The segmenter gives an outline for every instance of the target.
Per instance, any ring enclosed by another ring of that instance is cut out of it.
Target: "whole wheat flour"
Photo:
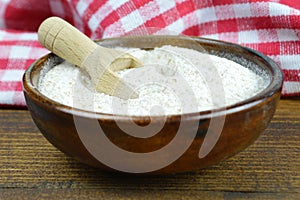
[[[145,66],[140,68],[128,69],[116,72],[133,86],[139,95],[139,98],[126,100],[96,92],[87,73],[66,61],[54,67],[43,75],[39,82],[38,88],[42,94],[62,104],[81,109],[98,112],[105,113],[138,116],[169,115],[196,112],[208,110],[232,105],[239,102],[254,96],[267,86],[268,82],[266,77],[261,73],[259,74],[230,60],[189,49],[170,46],[165,46],[147,51],[139,49],[132,49],[126,50],[131,54],[141,60]]]

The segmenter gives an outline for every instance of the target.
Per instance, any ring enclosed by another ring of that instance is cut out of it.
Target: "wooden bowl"
[[[148,49],[164,45],[171,45],[190,48],[227,58],[248,67],[252,70],[262,70],[268,75],[269,83],[266,88],[257,95],[229,107],[204,112],[179,115],[150,117],[134,117],[90,112],[63,105],[48,98],[38,91],[37,86],[42,70],[48,70],[63,60],[50,53],[38,60],[28,68],[23,77],[24,92],[28,108],[36,125],[44,136],[58,149],[82,162],[100,169],[136,173],[175,173],[196,170],[213,165],[241,151],[254,142],[257,138],[267,127],[275,111],[278,100],[280,99],[283,77],[280,69],[271,59],[253,50],[233,44],[219,41],[193,37],[192,38],[177,36],[135,36],[106,39],[98,41],[101,45],[109,47],[118,46]],[[165,120],[163,127],[156,135],[148,138],[139,138],[128,134],[119,127],[134,128],[138,125],[144,127],[151,123],[155,127],[161,126],[163,120]],[[104,134],[100,136],[99,129],[95,125],[100,127]],[[217,130],[216,125],[223,129]],[[203,152],[199,154],[201,147]],[[107,146],[107,142],[112,143]]]

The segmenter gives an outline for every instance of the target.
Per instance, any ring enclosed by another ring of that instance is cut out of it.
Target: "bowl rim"
[[[224,106],[222,107],[204,111],[180,114],[173,115],[145,116],[138,116],[103,113],[90,111],[72,107],[60,103],[49,98],[40,92],[32,83],[31,75],[38,65],[43,59],[47,60],[49,58],[56,55],[49,53],[38,59],[29,66],[25,71],[22,78],[23,92],[28,94],[29,96],[50,109],[58,110],[65,113],[88,118],[95,118],[103,120],[111,120],[126,121],[131,120],[149,123],[150,119],[152,121],[161,120],[161,118],[166,118],[166,121],[178,121],[183,117],[188,120],[198,120],[221,116],[245,110],[263,103],[263,102],[277,93],[280,93],[283,85],[283,73],[279,66],[270,58],[262,53],[250,48],[236,44],[224,41],[200,37],[192,36],[155,35],[138,37],[164,37],[180,39],[191,39],[201,43],[207,43],[236,48],[249,53],[261,59],[267,64],[271,72],[270,77],[271,79],[269,85],[257,94],[249,98],[229,106]],[[96,42],[115,40],[133,36],[124,36],[120,37],[115,37],[96,40]],[[42,102],[38,100],[42,98]]]

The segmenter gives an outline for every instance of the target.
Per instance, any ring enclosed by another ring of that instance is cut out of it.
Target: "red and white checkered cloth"
[[[25,103],[22,92],[21,78],[24,71],[34,60],[49,52],[41,47],[37,40],[36,32],[39,25],[45,18],[52,16],[58,16],[67,20],[93,39],[124,35],[150,27],[155,27],[161,30],[170,30],[172,33],[205,37],[223,40],[240,44],[257,50],[267,55],[276,61],[282,67],[285,77],[283,96],[293,96],[300,95],[300,0],[294,0],[42,0],[0,0],[0,106],[24,106]]]

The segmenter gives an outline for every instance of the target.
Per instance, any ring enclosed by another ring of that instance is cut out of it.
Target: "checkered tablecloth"
[[[38,43],[36,31],[40,23],[46,18],[52,16],[58,16],[67,20],[93,39],[130,34],[150,27],[155,27],[154,32],[160,30],[168,30],[175,34],[180,34],[198,36],[223,40],[243,45],[257,50],[267,55],[276,61],[281,67],[285,76],[283,96],[293,96],[300,95],[300,0],[295,0],[0,0],[0,106],[25,106],[22,90],[21,78],[25,69],[35,60],[48,52]]]

